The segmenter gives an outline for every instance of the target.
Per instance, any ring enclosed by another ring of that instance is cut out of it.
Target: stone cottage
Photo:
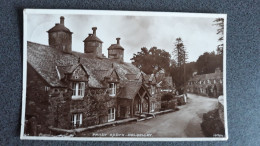
[[[100,124],[126,118],[134,117],[141,114],[153,112],[160,110],[160,98],[155,95],[155,91],[156,83],[153,75],[147,75],[142,72],[132,64],[124,62],[124,49],[120,44],[120,38],[116,38],[117,42],[108,48],[108,59],[102,53],[102,42],[97,35],[97,27],[92,27],[93,33],[88,35],[84,41],[84,53],[72,51],[72,33],[64,24],[64,17],[60,17],[60,23],[55,24],[55,26],[48,31],[49,41],[49,45],[44,45],[33,42],[27,42],[27,84],[26,97],[25,134],[34,135],[41,133],[49,133],[49,127],[53,127],[63,129],[71,129]]]
[[[203,95],[213,97],[217,97],[221,95],[223,95],[223,74],[219,68],[216,68],[214,73],[204,74],[198,75],[194,74],[192,78],[188,81],[187,90],[187,92]]]

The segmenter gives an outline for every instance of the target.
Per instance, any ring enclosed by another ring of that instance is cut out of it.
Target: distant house
[[[219,68],[216,68],[214,73],[197,75],[195,73],[193,76],[188,82],[187,88],[187,92],[213,97],[218,97],[219,95],[223,95],[223,74]]]
[[[161,109],[162,107],[162,102],[161,98],[165,95],[169,93],[173,93],[174,89],[173,83],[172,81],[172,77],[166,76],[165,75],[164,71],[160,71],[155,74],[145,75],[144,74],[144,79],[145,85],[149,91],[149,92],[151,95],[150,102],[151,108],[151,112],[157,111]]]
[[[139,114],[154,112],[160,110],[160,98],[157,94],[156,86],[158,83],[154,75],[146,75],[133,65],[123,61],[124,49],[120,44],[120,38],[117,38],[117,43],[111,45],[108,49],[108,59],[102,53],[102,42],[97,36],[96,32],[97,28],[93,27],[93,33],[88,36],[84,41],[84,53],[75,52],[71,50],[72,38],[72,33],[64,24],[64,17],[60,17],[60,22],[48,31],[49,39],[49,45],[44,45],[32,42],[27,42],[27,78],[25,126],[25,133],[32,135],[49,132],[49,126],[64,129],[71,129],[100,124],[126,118],[134,117]]]

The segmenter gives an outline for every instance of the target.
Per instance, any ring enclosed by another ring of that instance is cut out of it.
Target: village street
[[[152,137],[204,137],[204,136],[201,130],[200,124],[202,120],[203,113],[205,113],[215,108],[217,104],[217,99],[200,96],[192,94],[188,94],[188,103],[185,105],[179,106],[179,111],[168,113],[163,115],[159,115],[152,119],[143,121],[130,123],[122,125],[100,129],[89,133],[88,132],[80,136],[92,136],[96,134],[100,136],[100,134],[104,136],[110,136],[110,134],[116,134],[119,136],[123,134],[126,136],[130,136],[127,134],[151,134]]]

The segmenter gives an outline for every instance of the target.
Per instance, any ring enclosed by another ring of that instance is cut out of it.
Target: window
[[[71,118],[71,122],[73,127],[80,127],[82,124],[82,113],[75,113],[77,114],[72,114]]]
[[[45,86],[45,92],[48,92],[50,88],[51,87]]]
[[[73,83],[72,84],[72,91],[73,89],[72,99],[80,99],[84,97],[85,87],[85,82],[75,82]]]
[[[130,116],[131,110],[130,106],[127,106],[127,112]]]
[[[108,111],[108,122],[116,120],[115,119],[115,108],[110,108]]]
[[[214,78],[214,84],[216,84],[216,80]]]
[[[151,107],[151,111],[152,113],[155,109],[155,104],[156,103],[152,102]]]
[[[116,94],[116,84],[114,83],[110,83],[109,86],[109,92],[110,90],[109,95],[111,96],[115,96]]]

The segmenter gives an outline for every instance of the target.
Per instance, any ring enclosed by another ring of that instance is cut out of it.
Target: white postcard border
[[[107,10],[83,10],[61,9],[24,9],[23,14],[23,78],[22,103],[21,122],[20,139],[25,140],[59,140],[68,141],[224,141],[228,140],[228,135],[227,112],[227,101],[226,80],[226,44],[227,22],[227,14],[220,14],[198,13],[176,12],[162,12],[140,11],[129,11]],[[165,16],[184,17],[188,17],[211,18],[220,18],[218,17],[224,18],[224,39],[223,41],[224,45],[223,68],[223,77],[224,107],[225,133],[225,137],[210,137],[206,138],[202,137],[192,138],[163,138],[159,137],[155,138],[142,138],[134,137],[136,138],[122,137],[55,137],[33,136],[28,136],[24,135],[24,129],[26,101],[26,95],[27,73],[27,14],[46,14],[79,15],[119,15],[124,16],[128,15],[141,16]]]

